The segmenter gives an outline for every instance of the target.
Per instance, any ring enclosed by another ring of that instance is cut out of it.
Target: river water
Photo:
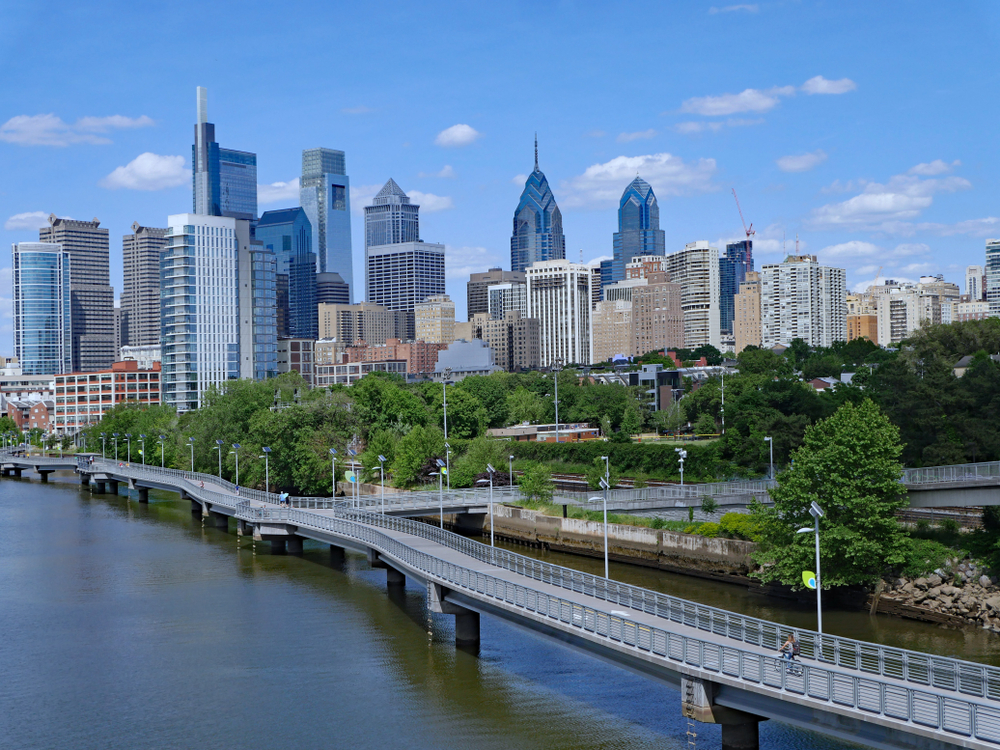
[[[349,554],[344,568],[331,565],[327,547],[307,542],[304,557],[271,556],[262,545],[204,526],[174,494],[151,492],[148,506],[126,498],[92,495],[70,475],[53,475],[51,484],[4,478],[0,487],[0,748],[365,748],[530,749],[688,748],[687,723],[680,715],[678,691],[487,617],[482,620],[482,646],[478,657],[454,648],[451,616],[427,614],[423,588],[409,581],[404,595],[387,596],[384,571],[370,569],[363,557]],[[974,631],[956,631],[855,613],[829,612],[824,619],[829,631],[1000,664],[999,639]],[[810,626],[814,615],[809,609],[780,608],[737,587],[615,564],[613,578],[795,625]],[[762,748],[845,748],[851,746],[771,721],[761,725]],[[548,560],[599,573],[601,561],[547,553]],[[696,748],[718,748],[718,727],[697,724]]]

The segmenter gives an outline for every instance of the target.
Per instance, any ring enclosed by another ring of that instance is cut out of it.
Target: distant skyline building
[[[683,250],[667,255],[663,260],[662,270],[669,273],[671,281],[681,284],[685,347],[693,349],[705,345],[721,348],[720,316],[719,311],[719,258],[718,249],[710,246],[707,241],[697,241],[685,245]]]
[[[411,203],[410,199],[391,177],[375,197],[371,206],[364,207],[366,247],[379,246],[419,241],[419,206]]]
[[[985,267],[986,289],[986,299],[989,305],[990,316],[1000,317],[1000,239],[987,239],[985,246]]]
[[[499,267],[493,267],[485,272],[471,274],[467,283],[467,320],[471,321],[474,315],[489,312],[489,295],[488,290],[490,286],[509,282],[524,284],[526,275],[522,272],[505,271]]]
[[[523,272],[534,262],[565,259],[565,238],[563,233],[561,215],[544,173],[539,169],[537,139],[536,135],[534,169],[527,179],[514,215],[511,242],[511,271]]]
[[[539,319],[539,359],[541,367],[549,367],[558,361],[562,364],[589,364],[591,352],[590,338],[591,294],[592,280],[598,278],[589,266],[562,260],[537,262],[526,269],[528,308],[528,317]]]
[[[415,317],[415,340],[430,343],[450,344],[454,340],[455,310],[455,304],[447,294],[429,296],[423,301],[416,304],[414,313]]]
[[[302,173],[300,181],[300,204],[308,216],[313,232],[313,247],[316,254],[316,269],[317,273],[336,272],[348,284],[349,302],[355,301],[350,202],[350,185],[346,170],[346,157],[343,151],[324,148],[302,150]]]
[[[193,213],[200,215],[223,216],[253,221],[257,220],[257,158],[255,153],[222,148],[215,140],[215,126],[207,120],[207,89],[198,86],[196,90],[197,108],[194,143],[192,147],[192,169]]]
[[[317,304],[350,304],[350,290],[348,285],[339,273],[331,272],[317,274],[316,283],[316,298]]]
[[[794,339],[800,338],[813,347],[830,347],[834,341],[847,341],[847,328],[846,273],[844,269],[820,265],[814,255],[789,255],[782,263],[764,265],[760,272],[760,313],[762,346],[767,349],[779,344],[789,346]],[[883,346],[890,341],[889,336],[883,337],[880,325],[878,337]],[[878,307],[880,315],[885,301],[880,299]]]
[[[740,291],[740,286],[746,279],[747,273],[754,270],[752,251],[752,241],[748,239],[741,241],[727,244],[725,255],[719,258],[720,298],[719,302],[720,312],[720,328],[723,335],[732,335],[734,331],[735,305],[735,295]]]
[[[55,243],[27,242],[13,245],[13,293],[14,351],[23,375],[54,375],[72,371],[71,259],[70,253]]]
[[[967,266],[965,274],[966,284],[966,294],[969,298],[969,301],[980,301],[985,299],[984,270],[982,266],[974,265],[972,266]]]
[[[116,342],[114,292],[110,284],[109,231],[100,227],[100,220],[82,221],[59,218],[52,214],[48,218],[49,226],[39,229],[39,242],[57,243],[70,254],[72,337],[72,372],[82,372],[103,370],[111,367],[117,356]]]
[[[523,319],[527,317],[527,287],[525,282],[507,282],[499,284],[490,285],[487,289],[488,299],[488,317],[493,320],[503,320],[510,311],[517,311]]]
[[[257,225],[255,235],[257,240],[274,254],[276,263],[276,297],[278,301],[278,337],[283,338],[316,338],[318,332],[316,255],[313,251],[313,229],[306,212],[302,207],[265,211]]]
[[[641,256],[665,255],[665,232],[660,229],[658,204],[653,189],[647,182],[638,176],[627,186],[621,197],[618,213],[618,231],[613,236],[612,283],[625,279],[625,267],[634,257]],[[604,281],[602,272],[602,286]]]
[[[277,301],[276,292],[277,262],[275,253],[259,241],[251,238],[251,225],[249,221],[237,220],[236,227],[238,277],[239,353],[239,377],[245,379],[263,380],[277,375]]]
[[[121,339],[120,346],[158,346],[160,342],[160,261],[166,242],[167,228],[142,227],[137,221],[132,224],[132,233],[123,236],[123,286],[120,300],[121,318],[120,335]]]

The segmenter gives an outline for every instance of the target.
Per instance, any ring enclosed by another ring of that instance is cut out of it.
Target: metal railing
[[[908,486],[943,483],[972,483],[997,484],[1000,479],[1000,461],[944,466],[909,469],[904,469],[901,482]]]

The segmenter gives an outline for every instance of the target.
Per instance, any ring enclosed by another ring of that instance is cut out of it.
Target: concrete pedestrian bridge
[[[382,498],[373,496],[365,508],[353,507],[349,500],[293,497],[291,507],[280,505],[278,495],[236,487],[214,476],[82,457],[78,461],[6,458],[2,463],[5,475],[16,467],[48,470],[71,468],[99,494],[125,485],[147,503],[149,488],[176,492],[192,502],[192,511],[224,530],[234,518],[237,530],[295,555],[307,539],[327,544],[336,559],[349,549],[365,554],[373,566],[386,568],[388,586],[404,586],[407,577],[426,587],[430,610],[455,616],[457,645],[478,647],[481,615],[494,616],[681,689],[681,711],[691,719],[722,724],[722,748],[740,750],[758,747],[758,722],[771,719],[878,748],[1000,748],[1000,668],[795,629],[579,572],[488,546],[402,515],[437,514],[443,499],[393,503],[387,495],[386,513],[374,512]],[[791,631],[802,643],[802,663],[790,670],[775,651]],[[482,492],[454,496],[446,507],[477,516],[485,511]]]

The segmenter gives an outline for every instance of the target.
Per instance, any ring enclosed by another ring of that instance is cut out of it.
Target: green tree
[[[474,376],[463,379],[456,387],[469,393],[477,398],[485,410],[487,426],[491,428],[506,427],[509,423],[508,388],[511,377],[507,372],[498,372],[485,376]]]
[[[492,464],[497,471],[506,474],[504,470],[507,465],[507,443],[498,441],[483,435],[470,442],[465,453],[452,463],[452,476],[451,483],[453,487],[468,487],[473,485],[477,477],[487,471],[487,465]]]
[[[435,427],[416,426],[397,442],[395,449],[395,458],[392,464],[392,480],[395,487],[407,488],[419,483],[424,477],[423,471],[428,462],[435,457],[444,458],[445,450],[443,432]]]
[[[605,463],[601,457],[596,457],[586,471],[585,476],[589,486],[593,489],[599,489],[601,480],[605,477]],[[610,479],[609,483],[612,488],[616,487],[620,480],[620,472],[614,464],[609,462],[608,467],[610,470]]]
[[[755,511],[761,524],[755,560],[762,566],[756,575],[764,581],[777,581],[801,588],[801,571],[814,569],[813,535],[796,533],[798,528],[811,526],[810,503],[817,502],[827,513],[820,523],[820,535],[823,585],[827,587],[874,584],[886,568],[904,563],[908,539],[896,520],[895,512],[906,504],[905,489],[899,482],[901,475],[899,431],[870,399],[859,404],[845,403],[833,416],[807,428],[802,446],[794,452],[792,467],[778,476],[778,486],[770,492],[775,506]]]
[[[523,386],[519,386],[506,397],[508,419],[511,424],[519,424],[523,422],[537,423],[544,417],[545,407],[540,395]]]
[[[427,410],[423,400],[416,394],[406,388],[401,378],[378,373],[370,373],[355,383],[350,389],[358,419],[364,433],[390,428],[397,424],[403,427],[427,423]]]
[[[531,463],[524,468],[518,480],[518,485],[521,492],[527,499],[542,502],[550,502],[554,492],[554,483],[551,476],[551,472],[545,464]]]
[[[484,433],[488,425],[488,414],[480,399],[468,391],[455,386],[448,388],[447,401],[447,430],[449,438],[470,439]],[[437,424],[443,426],[444,418],[443,393],[436,393],[434,405]]]
[[[693,426],[693,430],[696,435],[710,435],[715,434],[717,429],[715,420],[708,413],[703,413],[698,419]]]
[[[637,404],[633,402],[625,409],[621,424],[621,432],[629,436],[635,435],[641,432],[643,422],[642,415]]]
[[[602,436],[606,438],[610,437],[613,431],[611,420],[609,416],[606,414],[602,416],[600,423]]]

